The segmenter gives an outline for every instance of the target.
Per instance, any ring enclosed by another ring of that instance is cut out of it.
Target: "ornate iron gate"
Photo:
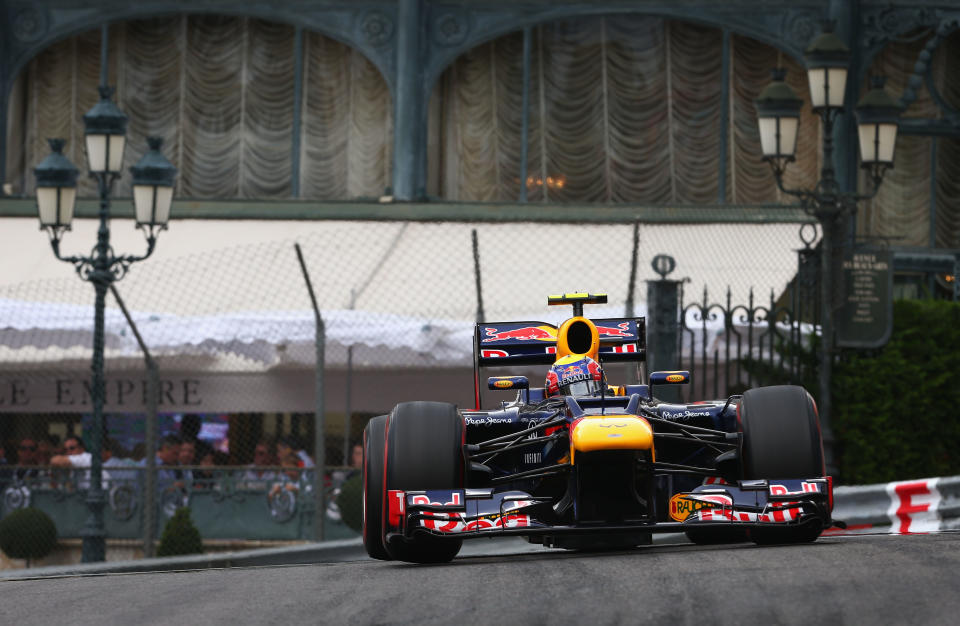
[[[723,302],[712,301],[706,287],[700,301],[685,302],[686,294],[681,283],[677,369],[691,370],[691,384],[681,392],[683,400],[722,398],[741,393],[752,387],[776,384],[799,384],[816,394],[816,370],[819,326],[818,265],[817,251],[806,242],[805,248],[798,250],[798,273],[779,296],[772,291],[767,302],[758,302],[752,288],[745,304],[734,302],[729,287]]]

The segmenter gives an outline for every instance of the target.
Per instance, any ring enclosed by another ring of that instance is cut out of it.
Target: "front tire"
[[[435,402],[408,402],[397,405],[391,413],[387,427],[386,472],[386,490],[453,490],[464,486],[464,462],[463,455],[464,427],[463,420],[455,405]],[[395,539],[384,546],[393,559],[419,563],[438,563],[451,561],[460,551],[462,540],[418,534],[409,539]]]
[[[743,437],[742,460],[743,479],[798,479],[825,476],[824,456],[818,416],[813,400],[804,388],[797,386],[773,386],[747,390],[744,394],[738,409],[738,419]],[[809,524],[801,527],[750,529],[750,539],[758,544],[793,543],[813,542],[824,531],[821,524]]]
[[[386,444],[386,428],[388,416],[384,415],[370,419],[364,431],[363,440],[363,513],[362,532],[365,549],[371,558],[382,560],[392,560],[384,545],[384,505],[386,497],[384,486],[384,467]]]

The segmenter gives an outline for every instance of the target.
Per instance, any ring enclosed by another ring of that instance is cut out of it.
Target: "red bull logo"
[[[556,330],[548,326],[532,326],[500,331],[494,327],[486,327],[483,343],[512,340],[519,341],[527,341],[531,340],[546,341],[556,341]]]
[[[580,380],[589,380],[591,375],[578,365],[571,365],[560,369],[559,374],[560,382],[565,383]]]
[[[630,322],[623,322],[614,327],[596,326],[599,336],[618,337],[633,339],[637,336],[634,333],[630,332]]]

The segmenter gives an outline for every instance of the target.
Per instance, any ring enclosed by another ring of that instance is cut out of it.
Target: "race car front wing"
[[[406,491],[392,490],[387,493],[385,536],[386,541],[411,537],[418,533],[461,539],[497,535],[525,535],[594,534],[636,532],[663,533],[710,527],[766,528],[819,524],[825,529],[832,525],[832,479],[824,478],[781,480],[745,480],[735,484],[703,485],[690,492],[678,493],[671,498],[669,516],[672,521],[624,520],[609,523],[559,524],[550,522],[553,500],[540,498],[521,491],[496,492],[492,489]]]

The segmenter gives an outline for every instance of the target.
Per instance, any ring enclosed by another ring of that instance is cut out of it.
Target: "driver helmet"
[[[600,390],[603,383],[603,373],[599,364],[590,357],[583,355],[568,355],[558,360],[548,371],[545,384],[545,393],[547,397],[558,395],[582,396],[594,394]]]

